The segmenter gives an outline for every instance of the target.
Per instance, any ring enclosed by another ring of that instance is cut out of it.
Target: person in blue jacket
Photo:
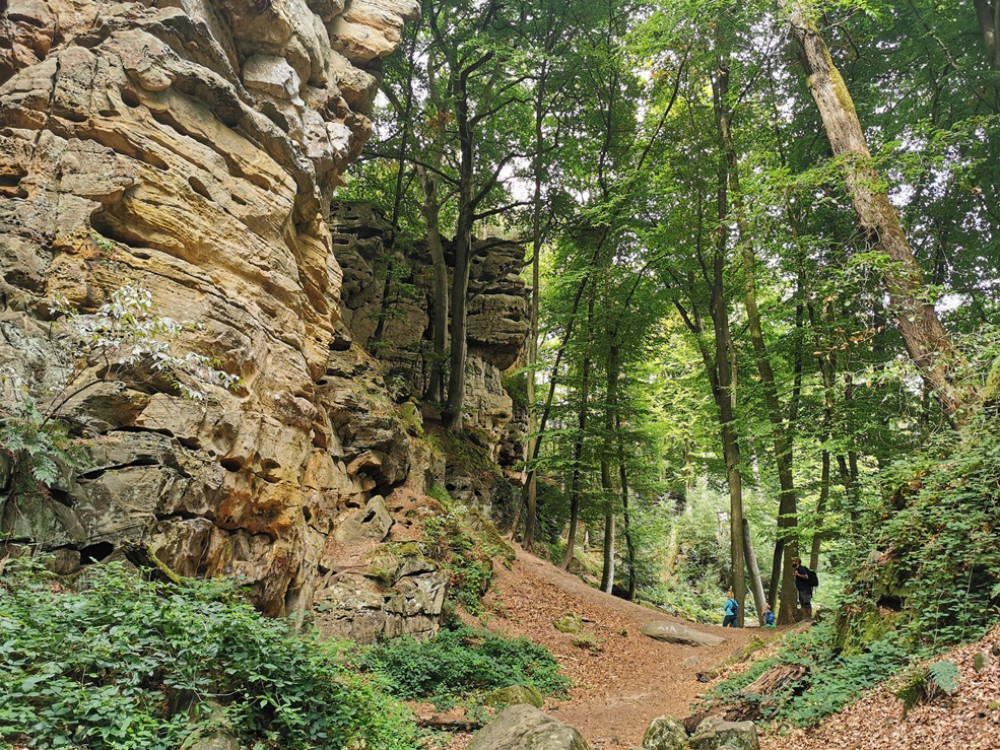
[[[769,604],[765,604],[763,612],[764,618],[764,627],[775,627],[775,616]]]
[[[738,602],[736,601],[732,590],[727,592],[727,599],[724,605],[725,616],[723,621],[722,626],[737,627],[736,623],[739,606]]]

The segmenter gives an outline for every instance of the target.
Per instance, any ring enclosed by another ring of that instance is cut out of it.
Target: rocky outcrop
[[[433,272],[429,251],[421,244],[410,246],[396,242],[390,222],[377,209],[366,203],[346,202],[334,205],[330,222],[336,258],[343,270],[342,317],[354,340],[379,358],[391,388],[398,399],[425,395],[428,385],[432,347],[431,318],[434,309]],[[515,434],[510,431],[515,414],[514,402],[504,386],[504,374],[519,361],[529,330],[527,287],[519,275],[524,266],[524,248],[520,244],[499,240],[478,240],[472,262],[468,308],[468,349],[466,407],[472,417],[470,426],[482,434],[484,446],[493,460],[512,462],[521,458],[516,445],[525,427],[518,421]],[[481,489],[468,476],[452,476],[449,491],[469,504],[485,510]]]
[[[182,574],[231,574],[245,579],[266,613],[306,607],[338,519],[401,481],[409,469],[406,437],[375,361],[345,336],[338,305],[341,277],[326,221],[328,196],[370,132],[367,114],[377,83],[379,60],[397,45],[404,22],[418,13],[416,0],[10,0],[0,3],[0,350],[2,404],[15,411],[25,388],[44,406],[76,371],[100,364],[80,361],[60,337],[57,298],[82,311],[94,310],[126,283],[149,290],[159,314],[200,324],[185,334],[180,347],[214,359],[243,382],[236,392],[210,387],[205,402],[184,400],[168,385],[127,370],[81,395],[66,415],[87,456],[84,470],[59,480],[48,495],[30,500],[0,495],[6,537],[61,550],[64,565],[104,556],[126,538],[146,537],[163,560]],[[0,467],[0,492],[10,492],[9,468]]]

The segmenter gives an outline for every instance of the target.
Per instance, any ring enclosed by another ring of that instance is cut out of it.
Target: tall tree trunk
[[[714,106],[721,144],[725,155],[730,197],[738,231],[738,240],[745,274],[744,303],[747,315],[747,322],[771,430],[774,459],[779,481],[778,541],[782,542],[794,536],[797,526],[797,497],[794,484],[792,432],[784,417],[775,376],[767,350],[757,303],[756,286],[756,259],[751,240],[739,177],[739,163],[731,128],[731,113],[728,103],[729,81],[729,62],[723,58],[713,82]],[[795,603],[782,603],[777,613],[780,622],[783,612],[787,622],[793,622]],[[772,588],[776,577],[772,568]],[[775,563],[780,559],[776,554]]]
[[[561,567],[568,570],[575,554],[575,541],[579,520],[583,451],[583,445],[589,410],[589,384],[591,365],[591,355],[593,339],[593,318],[594,300],[592,295],[588,302],[587,329],[587,340],[582,365],[580,396],[580,405],[578,415],[578,433],[574,444],[573,465],[570,494],[571,510],[567,546]]]
[[[614,580],[615,550],[615,510],[612,498],[614,491],[611,472],[611,461],[615,451],[615,426],[618,413],[618,391],[620,351],[618,340],[618,329],[616,325],[608,332],[609,342],[609,352],[607,370],[607,389],[606,393],[604,450],[601,459],[601,480],[607,506],[605,521],[604,565],[602,575],[602,590],[608,593],[612,592]]]
[[[544,125],[547,62],[543,62],[536,85],[535,100],[535,150],[533,157],[534,188],[532,202],[532,281],[527,348],[527,397],[529,417],[529,438],[525,448],[526,458],[533,456],[535,442],[539,439],[536,433],[537,422],[536,405],[536,376],[535,369],[537,364],[540,288],[540,257],[543,241],[541,222],[543,208],[542,189],[545,177],[543,159],[545,148]],[[537,482],[535,473],[526,471],[525,482],[526,519],[522,546],[529,550],[533,544],[537,519]]]
[[[622,433],[621,415],[616,414],[616,437],[618,453],[619,481],[619,487],[621,494],[623,511],[624,533],[626,544],[626,558],[629,574],[627,599],[634,602],[637,586],[636,559],[636,552],[631,525],[628,476],[623,442],[621,437]]]
[[[962,380],[963,358],[942,325],[932,304],[926,301],[927,291],[922,275],[895,210],[891,204],[881,176],[876,172],[851,96],[839,71],[835,66],[809,6],[802,0],[783,0],[783,6],[788,10],[791,32],[799,44],[810,90],[819,110],[833,154],[840,159],[846,188],[860,223],[873,247],[881,248],[893,263],[886,264],[883,275],[896,322],[909,355],[923,377],[935,392],[946,414],[962,420],[968,415],[958,413],[973,403],[976,396],[974,386]]]
[[[466,383],[467,337],[467,299],[471,266],[473,225],[475,220],[476,198],[475,184],[476,166],[475,125],[468,98],[468,81],[475,72],[491,60],[494,53],[489,51],[461,69],[457,61],[452,61],[451,70],[461,70],[450,84],[451,93],[455,100],[455,120],[459,141],[458,212],[454,242],[455,262],[451,293],[450,364],[447,403],[445,411],[445,426],[452,431],[462,430]]]
[[[718,165],[716,245],[713,260],[711,286],[711,314],[715,336],[714,369],[716,380],[714,394],[719,416],[720,434],[727,471],[727,480],[730,496],[730,518],[733,591],[740,606],[737,624],[742,626],[746,589],[743,532],[742,474],[740,450],[735,427],[736,377],[735,350],[733,345],[724,282],[725,261],[728,247],[729,200],[729,157],[723,146],[720,152]]]
[[[987,60],[994,73],[1000,74],[1000,5],[1000,0],[974,0],[978,20],[982,32]],[[994,89],[1000,97],[1000,75],[994,78]]]
[[[608,594],[612,594],[615,576],[615,551],[616,515],[613,509],[609,507],[605,515],[603,560],[601,590]],[[606,469],[610,482],[610,463],[606,460],[602,460],[602,480]]]
[[[432,402],[443,403],[445,395],[444,380],[444,367],[448,343],[449,297],[448,272],[440,229],[440,167],[443,154],[445,120],[439,117],[435,124],[434,139],[436,146],[430,156],[432,170],[421,166],[417,167],[424,198],[420,208],[425,221],[427,241],[434,271],[432,330],[433,353],[430,364],[430,373],[426,395]],[[433,87],[433,66],[428,60],[428,73]]]

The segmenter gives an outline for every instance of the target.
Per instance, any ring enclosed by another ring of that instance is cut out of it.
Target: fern
[[[960,676],[960,672],[958,666],[953,662],[949,660],[941,660],[930,665],[928,669],[928,676],[929,680],[935,687],[948,695],[953,695],[956,691],[958,687]]]

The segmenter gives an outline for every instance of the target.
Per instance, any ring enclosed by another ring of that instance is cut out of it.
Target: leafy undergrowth
[[[120,565],[94,566],[75,592],[35,563],[8,559],[0,584],[0,660],[6,673],[0,683],[0,746],[172,750],[223,727],[238,738],[241,746],[252,750],[380,748],[386,750],[412,750],[426,746],[427,738],[402,700],[413,699],[478,708],[488,691],[515,685],[532,686],[544,695],[565,695],[568,684],[551,652],[522,638],[512,639],[462,626],[443,630],[436,639],[422,643],[406,638],[366,648],[297,632],[285,621],[261,617],[230,582],[185,580],[179,585],[147,582]]]
[[[239,738],[241,746],[257,750],[370,747],[403,750],[419,747],[416,724],[409,712],[382,690],[377,679],[357,675],[347,664],[345,646],[294,633],[284,621],[263,619],[229,584],[186,580],[181,586],[144,582],[118,565],[100,566],[91,573],[85,590],[65,591],[50,575],[17,561],[9,561],[0,594],[0,657],[5,673],[0,683],[0,740],[38,748],[176,749],[193,736],[224,724]]]
[[[548,650],[523,638],[510,639],[485,631],[460,625],[450,629],[443,629],[434,640],[422,643],[407,637],[381,644],[370,649],[364,659],[364,665],[383,676],[388,689],[394,695],[403,699],[427,700],[442,708],[472,700],[478,703],[490,691],[515,685],[532,686],[544,695],[565,695],[570,681],[559,673],[559,664]]]
[[[857,700],[816,726],[795,729],[785,724],[775,724],[761,742],[762,750],[779,750],[790,746],[800,750],[827,750],[834,747],[864,750],[920,750],[931,747],[941,750],[993,750],[998,746],[996,730],[1000,719],[1000,627],[996,627],[982,639],[944,653],[934,659],[912,663],[896,677],[871,690],[857,696]]]

